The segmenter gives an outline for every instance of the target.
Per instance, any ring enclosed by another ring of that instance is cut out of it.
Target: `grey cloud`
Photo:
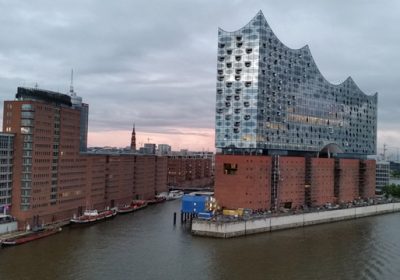
[[[400,70],[398,47],[400,43],[400,5],[398,1],[304,1],[241,0],[231,1],[170,0],[128,1],[60,1],[40,0],[36,1],[0,1],[0,8],[3,13],[0,19],[0,97],[7,100],[13,98],[17,85],[33,86],[37,82],[42,88],[66,92],[69,86],[69,71],[73,66],[75,73],[75,89],[90,106],[90,131],[102,131],[110,129],[130,129],[133,121],[146,131],[174,131],[173,127],[194,128],[213,128],[215,95],[217,38],[218,27],[231,31],[241,28],[261,9],[278,37],[290,48],[299,48],[308,44],[323,75],[332,83],[339,83],[351,75],[361,89],[369,95],[379,91],[379,128],[398,130],[397,114],[400,97],[398,93],[398,74]]]

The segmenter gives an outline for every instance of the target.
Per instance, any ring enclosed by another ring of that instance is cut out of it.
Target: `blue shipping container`
[[[209,197],[207,196],[202,196],[184,195],[182,198],[182,206],[181,211],[184,213],[193,213],[206,212],[206,203]]]

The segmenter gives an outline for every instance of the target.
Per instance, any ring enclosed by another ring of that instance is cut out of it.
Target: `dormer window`
[[[235,59],[236,61],[240,61],[241,60],[241,56],[236,56]]]
[[[236,75],[235,78],[236,81],[240,81],[241,77],[238,75]]]
[[[250,81],[246,81],[248,82],[245,82],[245,87],[250,87],[251,86],[251,82]]]
[[[241,48],[243,44],[242,42],[239,42],[236,44],[237,48]]]
[[[246,51],[247,54],[250,54],[252,52],[252,48],[247,48]]]
[[[245,66],[248,67],[252,66],[251,65],[251,62],[245,62]]]
[[[233,54],[232,53],[232,50],[230,49],[229,49],[225,52],[229,55]]]
[[[237,75],[241,74],[242,70],[243,69],[237,69],[235,70],[236,74],[239,74]]]
[[[236,41],[242,41],[242,36],[238,35],[240,36],[236,36]]]
[[[232,66],[232,63],[228,62],[230,63],[226,63],[226,67],[229,68],[233,67]]]

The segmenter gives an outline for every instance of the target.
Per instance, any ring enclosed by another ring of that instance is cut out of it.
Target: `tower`
[[[136,138],[135,127],[135,123],[133,123],[133,127],[131,137],[131,144],[130,146],[132,151],[136,151]]]

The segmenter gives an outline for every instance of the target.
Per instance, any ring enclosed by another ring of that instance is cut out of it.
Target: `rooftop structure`
[[[216,95],[216,147],[224,153],[289,154],[308,152],[342,153],[348,156],[363,157],[376,153],[377,94],[369,96],[360,90],[351,77],[347,78],[343,83],[336,85],[327,81],[319,70],[307,45],[299,49],[292,49],[284,45],[275,35],[260,11],[247,25],[237,31],[229,32],[219,29],[218,36],[217,86]]]

